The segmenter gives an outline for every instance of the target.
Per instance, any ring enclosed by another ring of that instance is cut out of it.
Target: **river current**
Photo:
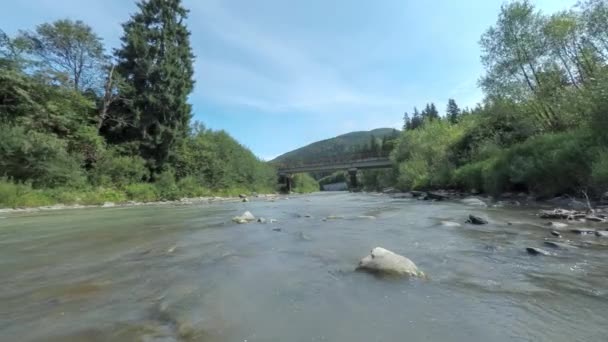
[[[394,198],[377,194],[353,194],[340,192],[237,203],[100,208],[22,213],[0,213],[0,341],[437,341],[608,341],[608,238],[575,235],[568,230],[573,227],[590,227],[586,224],[570,225],[562,234],[563,249],[543,247],[544,240],[556,240],[533,208],[469,206],[458,201],[433,202]],[[378,245],[412,259],[429,279],[383,278],[355,271],[358,261]],[[234,224],[231,218],[247,210],[259,217],[278,220],[273,223]],[[464,223],[470,213],[486,217],[490,223],[478,227]],[[526,246],[550,249],[554,256],[534,256],[526,253]]]

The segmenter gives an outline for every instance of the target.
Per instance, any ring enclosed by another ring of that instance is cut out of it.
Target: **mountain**
[[[281,155],[270,162],[274,164],[294,166],[313,163],[318,160],[334,158],[346,154],[351,153],[365,146],[369,145],[372,136],[379,140],[385,137],[393,137],[399,134],[398,130],[390,128],[379,128],[369,131],[358,131],[349,133],[332,138],[316,142]]]

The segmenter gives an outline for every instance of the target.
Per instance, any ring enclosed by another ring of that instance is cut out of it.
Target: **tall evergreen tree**
[[[454,99],[449,99],[446,111],[446,116],[449,122],[453,124],[457,123],[458,122],[461,111]]]
[[[407,112],[405,112],[403,118],[403,131],[410,129],[410,125],[411,125],[409,116]]]
[[[171,157],[176,142],[186,136],[191,117],[191,106],[187,101],[188,95],[192,92],[194,84],[193,75],[193,55],[189,41],[190,34],[185,24],[188,12],[181,4],[181,0],[145,0],[138,3],[139,12],[133,15],[129,21],[123,25],[124,31],[121,48],[115,51],[117,59],[116,71],[126,84],[121,91],[124,99],[117,109],[130,118],[123,121],[134,123],[120,129],[117,141],[138,141],[141,156],[148,161],[148,165],[153,172],[159,172]]]
[[[423,124],[423,118],[420,113],[416,107],[414,107],[414,110],[412,118],[410,122],[410,129],[415,129],[419,127]]]

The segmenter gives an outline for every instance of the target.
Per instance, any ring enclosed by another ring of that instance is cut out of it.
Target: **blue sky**
[[[474,105],[483,98],[476,82],[483,73],[478,42],[482,33],[495,22],[502,0],[478,0],[466,1],[444,0],[427,1],[409,0],[298,0],[184,0],[184,5],[191,10],[188,24],[192,34],[192,46],[197,57],[195,66],[196,88],[191,96],[195,117],[212,129],[224,129],[263,159],[270,159],[280,154],[312,142],[356,130],[401,126],[403,112],[432,101],[443,111],[448,98],[454,98],[461,107]],[[127,0],[21,0],[5,4],[0,14],[0,28],[12,35],[19,29],[30,29],[41,23],[63,18],[80,19],[89,24],[104,40],[108,48],[118,47],[122,30],[121,25],[135,9],[135,2]],[[570,8],[576,0],[532,0],[544,13]]]

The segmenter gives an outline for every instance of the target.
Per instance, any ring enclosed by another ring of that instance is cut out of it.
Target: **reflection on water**
[[[553,250],[555,257],[534,257],[526,254],[525,246],[541,247],[551,231],[529,210],[508,208],[482,209],[449,202],[434,203],[364,194],[331,193],[282,200],[183,207],[152,207],[92,209],[8,215],[0,223],[0,341],[398,341],[402,340],[459,341],[604,341],[608,332],[608,239],[564,233],[563,242],[569,248]],[[383,279],[353,271],[360,258],[379,245],[409,257],[429,276],[428,280]],[[229,218],[246,211],[279,222],[271,224],[234,225]],[[464,222],[470,213],[486,216],[492,223],[486,226],[452,225],[444,222]]]

